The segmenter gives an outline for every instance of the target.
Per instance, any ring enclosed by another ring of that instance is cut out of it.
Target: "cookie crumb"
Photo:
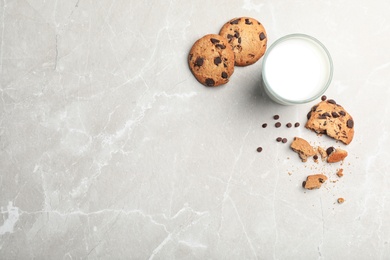
[[[345,199],[343,198],[339,198],[338,197],[337,202],[340,204],[344,203]]]
[[[343,169],[339,169],[336,174],[338,177],[342,177],[344,174],[343,173]]]

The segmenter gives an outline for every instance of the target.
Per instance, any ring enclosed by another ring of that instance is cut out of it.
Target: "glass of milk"
[[[333,69],[333,65],[331,57],[328,51],[323,44],[316,39],[308,35],[302,34],[291,34],[283,37],[274,42],[268,49],[263,59],[262,76],[264,88],[269,97],[276,102],[285,105],[303,104],[314,100],[321,96],[327,89],[332,79]]]

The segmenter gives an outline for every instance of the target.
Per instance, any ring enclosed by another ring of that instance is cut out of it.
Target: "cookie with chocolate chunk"
[[[319,134],[325,134],[331,137],[344,143],[345,144],[349,144],[353,140],[354,134],[354,121],[352,117],[342,106],[338,104],[332,99],[321,101],[321,102],[312,107],[307,116],[308,120],[305,127],[314,131]]]
[[[227,83],[234,70],[234,53],[231,46],[226,39],[216,34],[208,34],[197,40],[193,45],[188,56],[188,61],[190,69],[197,80],[204,85],[210,87],[218,86]]]
[[[265,29],[261,23],[254,18],[246,17],[242,17],[238,18],[235,18],[227,22],[221,29],[219,34],[228,40],[232,47],[234,51],[235,57],[235,65],[240,66],[245,66],[253,64],[259,60],[264,54],[266,50],[267,44],[267,37]]]

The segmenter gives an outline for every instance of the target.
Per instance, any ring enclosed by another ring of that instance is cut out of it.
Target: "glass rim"
[[[333,62],[330,54],[326,47],[317,39],[309,35],[300,33],[295,33],[293,34],[289,34],[282,37],[278,39],[274,42],[271,45],[267,50],[264,56],[262,66],[262,77],[265,87],[276,99],[281,101],[285,103],[294,104],[301,104],[310,102],[320,97],[328,88],[332,80],[333,76]],[[326,82],[322,88],[318,93],[311,97],[306,99],[300,100],[293,100],[284,98],[279,95],[273,91],[269,84],[265,75],[265,69],[268,56],[272,51],[278,44],[292,38],[305,38],[310,40],[319,46],[325,53],[328,59],[329,69],[329,76]]]

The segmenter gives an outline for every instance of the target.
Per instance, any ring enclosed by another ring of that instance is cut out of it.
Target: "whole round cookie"
[[[228,43],[226,39],[219,35],[215,34],[208,34],[196,41],[193,45],[188,56],[188,61],[190,69],[198,81],[204,85],[209,87],[222,85],[228,82],[230,77],[234,71],[234,53],[231,46]]]
[[[255,19],[247,17],[242,17],[240,18],[235,18],[227,22],[221,29],[219,34],[228,40],[232,47],[235,54],[235,65],[240,66],[245,66],[253,64],[259,60],[264,54],[266,50],[267,44],[267,37],[265,29],[261,23]]]

